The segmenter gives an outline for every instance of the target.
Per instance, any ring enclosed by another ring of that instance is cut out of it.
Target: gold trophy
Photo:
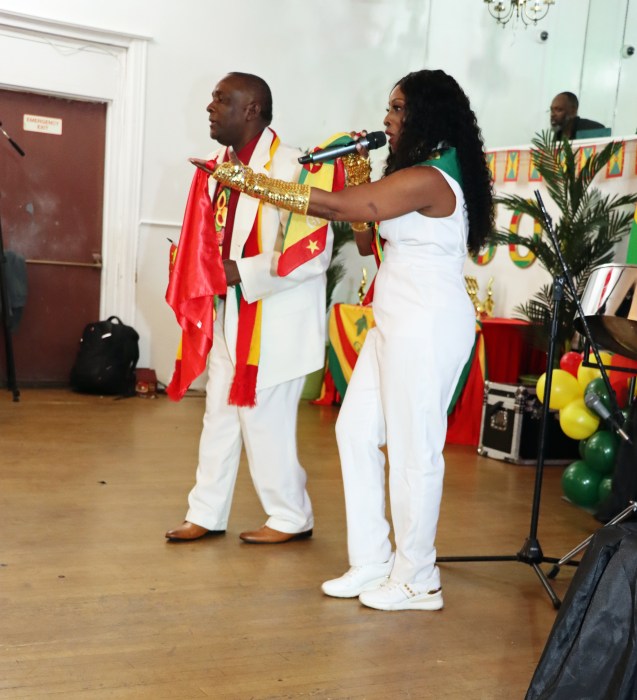
[[[479,285],[476,278],[472,276],[465,276],[466,289],[474,306],[477,318],[480,319],[487,317],[492,317],[494,309],[493,288],[494,277],[490,278],[487,285],[487,294],[483,301],[479,297]]]
[[[358,292],[359,304],[362,305],[365,297],[365,291],[367,280],[367,271],[364,266],[362,269],[362,277],[361,282],[359,286]]]

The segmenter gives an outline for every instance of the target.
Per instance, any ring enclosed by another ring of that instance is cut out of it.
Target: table
[[[532,342],[532,328],[529,322],[521,320],[505,318],[484,318],[482,322],[487,362],[487,376],[490,381],[500,383],[519,384],[521,375],[541,375],[546,369],[546,353],[534,348]]]

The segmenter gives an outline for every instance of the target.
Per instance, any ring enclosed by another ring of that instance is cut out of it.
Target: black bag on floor
[[[70,379],[71,389],[83,393],[131,396],[135,394],[135,368],[139,358],[138,333],[131,327],[126,325],[116,316],[111,316],[107,320],[88,324],[84,329],[77,357],[71,371]]]

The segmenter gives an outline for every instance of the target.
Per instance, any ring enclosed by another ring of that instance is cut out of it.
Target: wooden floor
[[[9,392],[0,393],[0,513],[0,699],[110,699],[342,699],[523,699],[556,614],[531,566],[518,562],[441,564],[446,608],[440,612],[380,612],[364,608],[355,600],[334,600],[321,595],[320,582],[347,569],[343,500],[334,434],[336,407],[300,406],[300,456],[308,472],[316,519],[313,539],[274,546],[241,544],[237,533],[262,525],[264,517],[242,462],[227,536],[184,544],[167,544],[163,532],[182,521],[193,479],[203,405],[202,397],[187,397],[178,405],[164,398],[118,400],[78,395],[62,390],[23,390],[20,402],[12,402]],[[446,483],[438,540],[438,555],[516,554],[529,531],[534,469],[478,457],[474,448],[448,445]],[[538,535],[546,556],[560,557],[597,528],[594,518],[560,499],[560,467],[546,466]],[[553,585],[562,597],[575,570],[564,568]]]

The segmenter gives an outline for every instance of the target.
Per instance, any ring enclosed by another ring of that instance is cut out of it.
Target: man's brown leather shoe
[[[184,521],[181,525],[165,533],[165,537],[171,541],[192,541],[206,536],[219,535],[225,534],[225,530],[219,530],[211,531],[196,524],[186,521]]]
[[[287,533],[276,530],[265,525],[258,529],[259,530],[243,532],[239,536],[244,542],[254,544],[275,544],[282,543],[294,540],[305,539],[312,536],[312,529],[298,533]]]

